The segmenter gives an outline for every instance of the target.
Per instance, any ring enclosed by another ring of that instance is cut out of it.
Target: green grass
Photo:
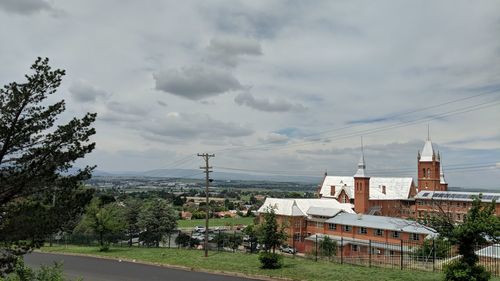
[[[257,254],[210,252],[208,258],[203,258],[203,251],[195,250],[152,248],[113,248],[108,252],[99,252],[96,247],[67,246],[67,247],[43,247],[42,252],[63,252],[125,259],[172,265],[183,266],[193,269],[221,272],[229,272],[274,277],[289,278],[295,280],[335,280],[350,281],[379,280],[403,281],[442,280],[442,274],[438,273],[414,271],[405,271],[389,269],[360,267],[360,266],[343,265],[322,261],[316,262],[301,258],[284,257],[284,268],[276,270],[261,270]]]
[[[212,227],[213,226],[223,226],[240,225],[238,224],[244,225],[248,225],[253,224],[254,217],[240,217],[238,218],[224,218],[210,219],[208,224]],[[195,219],[191,220],[178,220],[178,227],[181,228],[194,227],[198,225],[203,226],[205,226],[205,220],[203,219]]]

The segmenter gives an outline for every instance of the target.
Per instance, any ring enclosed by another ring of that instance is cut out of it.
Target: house
[[[192,213],[188,211],[181,211],[181,219],[186,220],[191,220],[192,218]]]

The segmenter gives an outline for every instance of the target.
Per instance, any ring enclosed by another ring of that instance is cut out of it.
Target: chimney
[[[381,188],[383,194],[386,194],[386,186],[384,185],[382,185]]]

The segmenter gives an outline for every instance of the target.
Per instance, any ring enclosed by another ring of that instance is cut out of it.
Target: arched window
[[[430,178],[431,178],[431,169],[428,168],[427,171],[427,177]]]
[[[426,169],[425,168],[421,169],[423,170],[423,178],[426,178]]]

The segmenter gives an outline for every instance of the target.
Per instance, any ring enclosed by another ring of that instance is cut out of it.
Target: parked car
[[[294,248],[289,246],[282,246],[281,249],[282,252],[292,254],[296,253],[298,251]]]
[[[201,226],[195,226],[194,231],[200,233],[204,233],[205,231],[205,227]]]

